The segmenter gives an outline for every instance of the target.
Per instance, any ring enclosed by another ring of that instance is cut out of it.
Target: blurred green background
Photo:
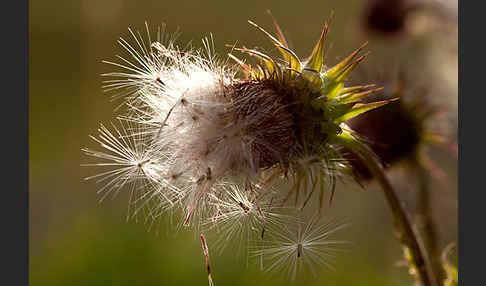
[[[111,60],[122,51],[116,42],[119,37],[129,38],[127,26],[144,31],[145,20],[153,28],[165,21],[169,32],[179,28],[182,33],[178,42],[184,44],[191,40],[199,48],[201,38],[212,32],[217,52],[224,55],[230,50],[224,44],[234,44],[272,48],[267,40],[246,22],[249,18],[268,30],[272,30],[270,20],[264,10],[271,9],[298,54],[304,56],[309,54],[332,8],[336,12],[327,43],[333,44],[328,60],[333,64],[368,39],[372,54],[362,65],[380,66],[393,63],[404,66],[416,76],[417,84],[425,84],[433,90],[431,100],[448,107],[452,137],[457,131],[457,30],[430,17],[418,14],[409,21],[409,31],[400,36],[387,37],[363,33],[362,14],[367,1],[319,1],[303,3],[288,0],[263,3],[255,0],[237,1],[142,1],[106,0],[60,1],[30,1],[30,285],[207,285],[204,259],[197,234],[185,231],[175,232],[164,223],[150,229],[142,222],[126,221],[128,195],[124,193],[99,205],[96,191],[100,186],[82,179],[98,171],[79,165],[88,161],[79,149],[94,146],[87,135],[95,134],[100,122],[108,123],[114,119],[113,109],[121,102],[110,102],[110,95],[102,92],[100,74],[111,71],[112,67],[101,63],[102,59]],[[335,260],[337,271],[324,271],[317,277],[307,276],[294,282],[289,281],[285,275],[277,273],[260,273],[255,265],[246,266],[244,259],[236,257],[231,247],[220,256],[213,254],[211,260],[214,285],[412,285],[413,281],[406,268],[397,266],[401,259],[401,248],[393,236],[392,220],[382,194],[374,184],[366,190],[348,184],[339,185],[332,206],[326,210],[331,216],[351,222],[351,226],[341,232],[341,236],[355,245]],[[431,152],[431,156],[448,175],[444,181],[430,181],[433,192],[434,218],[439,227],[440,247],[457,240],[457,176],[456,160],[441,152]],[[395,169],[389,173],[411,212],[416,208],[415,182],[399,169]]]

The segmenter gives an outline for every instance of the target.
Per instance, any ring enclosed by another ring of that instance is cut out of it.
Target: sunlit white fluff
[[[130,194],[130,209],[133,209],[134,214],[143,206],[156,196],[159,201],[165,205],[174,205],[173,201],[178,191],[168,183],[164,189],[173,194],[166,194],[160,191],[160,187],[164,184],[164,179],[160,177],[160,172],[164,165],[161,159],[144,141],[134,124],[120,120],[118,128],[113,124],[111,130],[101,124],[98,137],[90,136],[92,140],[98,143],[105,151],[96,151],[89,148],[82,149],[87,155],[104,160],[102,162],[83,164],[85,166],[90,166],[107,168],[111,169],[86,178],[86,180],[93,179],[97,179],[97,183],[104,184],[98,192],[103,194],[101,200],[111,194],[115,195],[123,188],[128,186]]]
[[[343,246],[347,245],[348,241],[339,240],[335,240],[331,238],[335,232],[344,228],[347,224],[341,224],[331,221],[327,221],[319,216],[314,216],[310,218],[290,221],[278,228],[271,226],[266,233],[266,238],[262,241],[260,246],[253,249],[252,254],[262,260],[264,271],[286,271],[290,278],[294,279],[299,271],[307,269],[316,275],[319,267],[334,269],[332,264],[337,252],[344,250]]]
[[[204,231],[214,238],[216,247],[222,251],[230,244],[234,246],[237,245],[241,248],[248,248],[251,241],[262,238],[264,234],[266,224],[277,225],[283,223],[285,216],[282,212],[282,208],[277,206],[273,199],[271,192],[260,189],[254,186],[246,189],[238,184],[232,184],[224,183],[224,191],[217,193],[213,193],[209,195],[209,204],[211,205],[213,214],[204,222],[203,227]]]
[[[179,49],[170,41],[164,43],[158,42],[146,45],[144,39],[130,30],[135,43],[131,45],[122,38],[119,42],[132,58],[132,61],[120,56],[120,63],[106,61],[123,71],[104,74],[111,78],[104,87],[110,90],[128,90],[129,95],[127,99],[128,113],[119,117],[137,127],[130,135],[144,138],[143,142],[151,157],[150,170],[144,170],[145,164],[140,169],[136,158],[129,162],[131,172],[123,177],[116,177],[112,182],[113,188],[118,188],[124,184],[122,179],[133,180],[137,177],[147,176],[158,189],[153,195],[157,193],[168,198],[169,205],[180,206],[186,213],[184,224],[189,226],[195,215],[198,224],[201,218],[207,215],[206,196],[210,194],[216,194],[223,184],[223,179],[230,182],[244,178],[248,180],[256,174],[258,158],[254,158],[255,150],[252,149],[258,139],[256,135],[245,133],[246,128],[257,121],[266,112],[255,112],[255,116],[242,120],[235,120],[235,101],[241,101],[240,106],[246,105],[244,97],[236,99],[231,93],[235,91],[228,87],[234,81],[236,70],[225,65],[213,54],[210,39],[203,40],[205,50]],[[86,152],[91,156],[103,158],[107,156],[99,152]],[[166,210],[165,204],[163,208],[154,208],[152,215],[156,217],[157,209]],[[139,200],[152,197],[145,193]],[[132,146],[125,146],[124,150],[128,152]],[[171,192],[160,191],[167,187]],[[121,172],[121,169],[108,172]],[[261,106],[267,109],[273,107]]]

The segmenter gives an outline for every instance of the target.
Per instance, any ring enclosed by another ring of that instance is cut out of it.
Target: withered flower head
[[[442,133],[443,130],[435,130],[430,124],[432,119],[438,119],[442,110],[430,102],[431,92],[424,87],[413,86],[413,82],[402,69],[396,77],[389,73],[380,74],[376,72],[367,72],[368,76],[373,73],[379,84],[384,86],[383,92],[374,95],[373,100],[384,100],[392,98],[400,98],[399,101],[392,102],[385,106],[367,113],[348,122],[349,126],[359,134],[368,144],[373,151],[380,159],[385,167],[391,167],[405,161],[416,162],[420,160],[434,174],[440,173],[440,169],[433,164],[424,150],[424,146],[433,146],[442,148],[455,155],[455,144]],[[343,155],[353,167],[352,169],[359,178],[366,180],[371,179],[371,174],[362,162],[349,150],[344,149]]]
[[[407,0],[370,0],[366,4],[363,14],[364,27],[370,32],[386,35],[392,35],[400,33],[404,29],[409,10],[407,6]]]

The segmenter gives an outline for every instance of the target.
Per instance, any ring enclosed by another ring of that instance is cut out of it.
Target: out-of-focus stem
[[[428,173],[420,162],[417,157],[413,165],[417,171],[417,175],[419,186],[419,195],[418,202],[419,222],[420,230],[423,236],[425,246],[430,256],[431,266],[435,276],[439,282],[445,280],[445,274],[440,259],[440,251],[437,242],[438,239],[435,225],[432,219],[430,197],[430,191],[428,187]]]
[[[419,233],[414,228],[410,218],[403,204],[399,198],[385,174],[385,173],[375,154],[364,144],[347,133],[344,133],[336,138],[336,143],[340,144],[351,150],[359,156],[381,186],[386,198],[388,204],[392,212],[397,230],[397,236],[402,243],[408,250],[410,257],[406,259],[411,263],[416,272],[417,279],[422,282],[423,286],[438,286],[437,281],[432,270],[430,262],[425,248],[420,239]]]

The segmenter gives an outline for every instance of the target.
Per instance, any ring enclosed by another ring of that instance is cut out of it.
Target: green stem
[[[417,171],[417,176],[419,184],[419,198],[418,202],[419,216],[419,220],[420,229],[423,235],[424,240],[424,244],[430,256],[431,266],[435,276],[440,281],[444,281],[445,276],[440,259],[440,252],[438,248],[437,240],[438,240],[436,228],[432,218],[430,196],[430,191],[428,188],[428,173],[420,162],[418,155],[417,155],[412,165]]]
[[[421,281],[424,286],[438,286],[435,278],[425,249],[421,241],[418,233],[414,228],[403,204],[386,176],[384,171],[375,154],[364,144],[346,132],[344,132],[335,138],[335,142],[346,147],[359,156],[381,186],[386,198],[388,204],[392,212],[397,230],[397,235],[399,239],[408,251],[410,256],[407,260],[411,263],[417,274],[417,279]]]

